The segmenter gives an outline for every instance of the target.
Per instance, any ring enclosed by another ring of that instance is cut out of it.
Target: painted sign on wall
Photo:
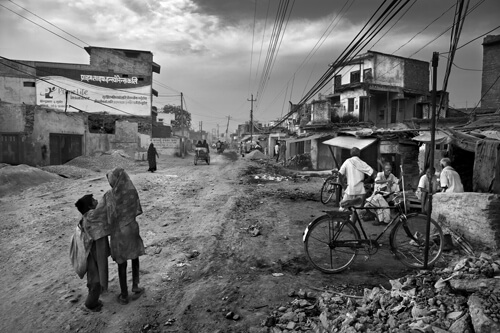
[[[152,138],[151,140],[156,148],[157,149],[178,149],[179,147],[179,138]]]
[[[122,77],[118,75],[109,76],[109,74],[103,75],[93,75],[87,72],[80,72],[79,76],[74,74],[70,77],[55,75],[57,76],[44,76],[40,79],[36,79],[36,103],[38,105],[70,112],[77,112],[80,110],[91,113],[96,112],[106,112],[110,114],[130,114],[142,116],[150,116],[151,112],[151,83],[143,84],[138,77]]]

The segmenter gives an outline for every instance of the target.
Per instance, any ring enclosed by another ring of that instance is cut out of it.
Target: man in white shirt
[[[371,197],[367,199],[367,203],[366,206],[385,207],[389,207],[388,201],[391,201],[393,198],[393,194],[389,194],[400,191],[399,185],[399,181],[392,172],[392,165],[389,163],[384,163],[384,171],[377,173],[375,181],[374,193]],[[389,223],[391,219],[391,210],[388,208],[375,209],[378,220],[373,223],[375,225],[380,225]]]
[[[369,176],[374,176],[374,170],[367,163],[360,159],[360,149],[355,147],[351,149],[351,157],[344,162],[340,168],[339,173],[346,177],[347,183],[343,200],[349,200],[354,199],[358,197],[364,198],[366,192],[364,186],[364,180],[365,174]]]
[[[440,162],[442,169],[440,176],[440,181],[442,192],[450,193],[453,192],[458,193],[465,192],[459,175],[451,166],[451,160],[448,158],[443,158]]]

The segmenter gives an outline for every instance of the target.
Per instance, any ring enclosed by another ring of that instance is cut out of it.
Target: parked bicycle
[[[340,174],[337,168],[332,170],[332,174],[324,180],[321,190],[320,195],[320,199],[323,204],[326,204],[332,200],[338,205],[341,199],[342,191],[342,185],[340,179]]]
[[[303,235],[303,240],[307,257],[314,267],[325,273],[338,273],[343,271],[351,265],[359,252],[363,251],[370,256],[376,253],[381,245],[379,241],[388,229],[393,227],[389,237],[389,247],[394,256],[408,267],[420,269],[424,267],[425,238],[427,225],[427,215],[420,213],[405,214],[405,208],[404,195],[400,192],[394,197],[394,206],[388,207],[362,207],[363,199],[347,201],[341,205],[348,211],[323,211],[327,213],[315,219],[306,228]],[[365,209],[392,209],[396,211],[395,216],[376,238],[368,238],[360,219],[357,211]],[[431,219],[428,258],[428,267],[432,266],[441,256],[443,244],[443,234],[441,228],[435,221]]]

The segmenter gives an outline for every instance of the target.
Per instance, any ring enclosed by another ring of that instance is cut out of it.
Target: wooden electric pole
[[[248,99],[246,100],[251,102],[250,118],[250,122],[251,138],[251,143],[253,140],[253,132],[254,128],[253,123],[253,102],[257,100],[253,98],[253,94],[251,94],[251,99]]]

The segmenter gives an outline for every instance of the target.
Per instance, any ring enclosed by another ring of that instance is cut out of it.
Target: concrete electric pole
[[[248,99],[246,100],[251,102],[250,118],[250,122],[251,138],[251,143],[253,140],[253,132],[254,128],[253,123],[253,102],[257,100],[253,98],[253,94],[251,94],[251,99]]]

